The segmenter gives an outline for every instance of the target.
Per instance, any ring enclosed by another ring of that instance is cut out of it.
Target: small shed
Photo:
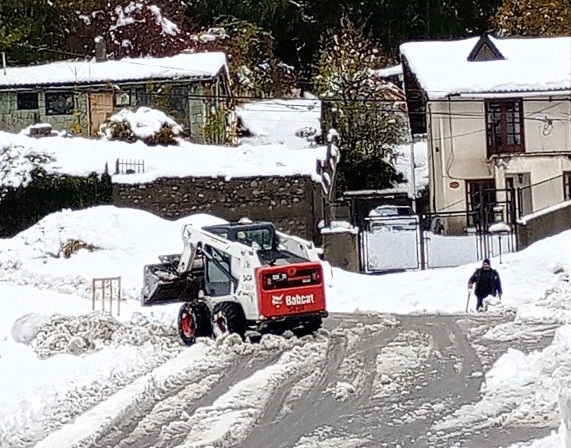
[[[42,123],[51,124],[55,130],[68,130],[78,135],[93,136],[98,134],[100,126],[110,115],[123,109],[147,106],[161,110],[171,116],[184,127],[186,133],[194,142],[222,143],[226,140],[227,120],[226,112],[232,100],[226,56],[223,52],[206,53],[182,53],[176,56],[161,58],[127,58],[119,60],[107,60],[103,55],[89,60],[55,62],[43,65],[24,67],[7,67],[0,72],[0,131],[17,132],[33,124]]]

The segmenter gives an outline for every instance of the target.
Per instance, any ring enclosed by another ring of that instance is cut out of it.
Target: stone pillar
[[[350,230],[344,230],[328,231],[325,228],[322,232],[324,260],[329,262],[333,267],[337,267],[352,272],[359,272],[360,268],[359,264],[359,255],[358,232]]]

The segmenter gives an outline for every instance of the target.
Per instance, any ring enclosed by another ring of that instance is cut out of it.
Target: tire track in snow
[[[268,412],[241,445],[251,448],[279,447],[292,446],[306,435],[314,432],[337,433],[323,428],[329,424],[333,426],[344,414],[348,414],[366,400],[369,389],[368,385],[373,384],[374,370],[374,356],[380,345],[392,339],[399,330],[392,330],[398,325],[395,320],[390,319],[371,325],[363,325],[357,322],[352,323],[348,320],[330,332],[331,345],[320,369],[316,369],[313,381],[302,395],[298,396],[294,402],[290,403],[285,411],[275,412],[279,403],[269,409],[274,412]],[[334,437],[340,443],[346,443],[350,446],[359,446],[365,442],[362,437],[352,437],[346,434],[339,438],[336,434],[327,437]],[[363,362],[346,360],[351,357],[357,360],[361,358]],[[307,446],[314,446],[310,439]],[[351,366],[358,368],[350,370]]]
[[[260,448],[382,447],[411,446],[422,448],[467,440],[454,432],[459,428],[441,429],[433,425],[451,415],[462,405],[478,402],[483,370],[482,355],[488,365],[502,352],[498,347],[488,350],[484,336],[494,325],[501,325],[514,316],[398,316],[398,323],[393,317],[353,315],[333,315],[327,322],[328,330],[322,330],[314,337],[288,339],[272,336],[263,338],[260,344],[244,344],[231,338],[225,341],[205,341],[185,351],[162,374],[159,368],[151,375],[156,379],[140,390],[138,405],[126,388],[101,405],[99,414],[82,415],[73,426],[86,432],[74,447],[81,448],[176,448],[237,447]],[[69,448],[74,438],[54,439],[43,446]],[[464,434],[470,440],[489,441],[483,434]],[[111,411],[111,418],[101,410],[106,408]]]
[[[276,392],[280,390],[281,385],[295,378],[301,379],[311,374],[315,367],[321,364],[326,357],[330,343],[328,338],[319,333],[314,339],[302,338],[292,349],[285,352],[275,363],[255,372],[248,378],[236,384],[226,394],[222,395],[210,406],[198,409],[188,422],[190,430],[185,440],[176,448],[204,448],[214,446],[220,447],[235,446],[249,446],[244,441],[248,434],[264,414]]]
[[[128,426],[96,441],[95,446],[123,448],[157,448],[177,445],[183,441],[188,430],[188,421],[197,409],[209,405],[231,388],[234,384],[247,378],[254,372],[272,364],[284,350],[279,348],[271,351],[258,350],[254,345],[252,354],[237,357],[230,365],[223,365],[216,371],[194,383],[187,384],[181,391],[171,391],[172,395],[155,403],[146,413],[143,409]]]
[[[64,426],[36,444],[35,448],[71,447],[78,448],[93,446],[97,440],[106,436],[115,428],[120,428],[151,405],[181,390],[189,384],[197,382],[202,378],[218,373],[232,364],[237,356],[248,356],[242,344],[235,345],[229,344],[221,348],[208,343],[198,344],[183,352],[175,358],[165,363],[150,373],[139,378],[90,410],[79,416],[74,422]]]

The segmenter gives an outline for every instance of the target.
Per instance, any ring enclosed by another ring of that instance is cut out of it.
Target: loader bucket
[[[141,306],[149,306],[162,305],[179,302],[186,302],[198,297],[198,292],[200,289],[200,280],[187,277],[187,275],[181,276],[172,269],[172,263],[163,263],[144,266],[144,283],[141,298]]]

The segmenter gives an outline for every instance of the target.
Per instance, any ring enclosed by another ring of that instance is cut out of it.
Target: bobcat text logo
[[[314,302],[314,294],[302,295],[297,294],[292,296],[288,294],[285,298],[285,301],[286,305],[291,306],[311,304],[315,303]]]
[[[271,304],[276,308],[280,308],[283,302],[283,294],[279,296],[272,295]]]

